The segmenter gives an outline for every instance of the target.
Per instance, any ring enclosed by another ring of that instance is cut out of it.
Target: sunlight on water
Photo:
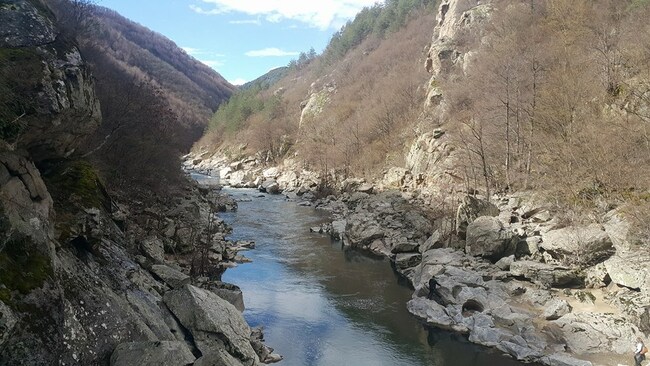
[[[244,253],[254,261],[226,271],[222,280],[236,284],[242,288],[246,307],[245,317],[252,326],[264,326],[266,342],[285,358],[280,365],[372,365],[507,366],[521,364],[470,343],[459,336],[441,331],[428,331],[407,312],[405,304],[411,296],[411,290],[400,285],[388,261],[369,257],[357,251],[345,250],[325,236],[309,232],[309,228],[325,221],[324,214],[311,208],[300,207],[280,196],[255,197],[259,194],[253,190],[223,190],[241,201],[237,212],[222,214],[223,219],[235,227],[231,240],[256,240],[256,249]]]

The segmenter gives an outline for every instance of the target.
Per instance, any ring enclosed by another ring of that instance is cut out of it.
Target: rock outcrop
[[[187,285],[179,289],[165,293],[164,302],[184,327],[190,332],[197,347],[202,355],[198,362],[203,358],[208,359],[213,363],[220,359],[225,363],[230,362],[234,359],[238,360],[244,365],[259,365],[259,360],[250,342],[251,331],[240,312],[231,304],[214,294],[190,285]]]
[[[206,285],[219,278],[226,260],[234,259],[236,252],[224,238],[229,228],[213,216],[218,207],[213,190],[201,190],[189,181],[170,188],[171,198],[148,194],[142,199],[136,199],[121,192],[109,192],[91,163],[75,154],[81,141],[99,125],[101,118],[92,78],[77,48],[59,30],[51,12],[40,1],[11,0],[0,3],[0,94],[4,95],[0,108],[0,288],[0,365],[102,364],[125,365],[190,364],[195,361],[197,345],[177,314],[164,305],[165,293],[182,290],[192,280],[188,274],[211,276],[199,282]],[[231,365],[257,364],[257,357],[250,345],[251,333],[240,312],[211,292],[208,299],[228,308],[227,317],[220,313],[221,319],[240,325],[239,333],[226,335],[218,340],[201,339],[201,348],[208,347],[214,355],[222,354]],[[200,246],[207,259],[197,264],[193,255]],[[229,343],[238,345],[235,355],[228,354]],[[215,364],[203,359],[202,364]]]
[[[15,125],[3,127],[3,138],[13,142],[20,135],[22,146],[28,150],[35,161],[68,156],[74,152],[82,138],[88,135],[98,127],[101,119],[98,100],[95,94],[93,81],[78,49],[61,37],[57,37],[58,33],[50,16],[39,8],[43,6],[27,0],[13,0],[0,6],[0,21],[3,25],[3,35],[0,39],[2,64],[0,71],[8,86],[14,86],[2,97],[16,105],[23,105],[23,109],[16,109],[7,104],[2,108],[8,108],[3,115],[7,117],[14,116],[14,121],[2,122]]]
[[[185,366],[193,363],[196,359],[185,343],[177,341],[154,341],[156,342],[122,343],[116,348],[111,357],[110,362],[110,366],[129,366],[156,365]]]

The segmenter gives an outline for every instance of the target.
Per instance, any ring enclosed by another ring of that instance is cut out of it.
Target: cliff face
[[[469,32],[480,35],[492,9],[490,2],[473,0],[447,0],[440,4],[432,37],[424,64],[424,68],[431,75],[425,91],[426,95],[423,117],[419,121],[418,129],[420,133],[414,140],[405,154],[406,177],[416,179],[401,179],[405,184],[395,188],[417,189],[426,195],[435,195],[452,193],[462,186],[464,173],[460,163],[467,158],[458,151],[457,144],[446,131],[447,106],[441,85],[443,81],[451,81],[462,76],[464,72],[472,64],[472,51],[463,49],[460,37]],[[387,182],[395,180],[388,175],[383,181]]]
[[[77,48],[72,44],[58,37],[52,20],[36,7],[41,4],[18,0],[4,1],[0,6],[0,21],[3,25],[3,34],[0,40],[0,71],[3,81],[1,86],[8,96],[1,107],[3,134],[2,138],[11,142],[17,142],[16,146],[27,149],[35,161],[67,156],[74,152],[81,138],[86,136],[97,128],[100,122],[99,104],[95,95],[93,82]]]
[[[190,364],[199,356],[219,352],[211,358],[217,364],[227,358],[231,364],[256,364],[258,359],[250,343],[244,342],[229,354],[224,344],[230,336],[246,340],[251,331],[234,307],[221,299],[192,306],[175,299],[189,319],[207,305],[213,313],[211,329],[226,328],[221,322],[237,322],[237,333],[216,336],[214,332],[202,331],[205,337],[216,341],[204,341],[197,350],[188,324],[182,325],[164,303],[163,296],[173,287],[185,287],[193,294],[211,299],[217,296],[187,285],[190,278],[181,272],[182,268],[165,261],[165,248],[178,254],[191,252],[199,237],[207,238],[208,217],[213,210],[208,199],[190,185],[178,187],[173,199],[153,197],[146,205],[141,202],[117,203],[105,189],[95,168],[75,153],[82,139],[96,129],[102,120],[92,79],[76,46],[59,34],[54,17],[39,0],[0,0],[0,89],[2,97],[0,101],[0,365],[126,364],[139,364],[137,356],[156,354],[162,362],[178,359],[178,364]],[[224,226],[216,225],[211,234],[218,231],[222,241],[214,241],[209,253],[218,261],[225,255]]]

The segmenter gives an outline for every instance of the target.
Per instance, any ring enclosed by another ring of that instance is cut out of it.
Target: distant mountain
[[[45,0],[55,14],[61,30],[61,36],[78,44],[83,58],[90,66],[101,108],[102,124],[78,151],[100,168],[109,184],[131,186],[135,180],[147,180],[146,184],[161,186],[178,179],[180,173],[178,157],[188,150],[202,134],[211,116],[224,101],[228,100],[236,88],[216,72],[189,55],[168,38],[132,21],[109,9],[81,1],[55,0]]]
[[[173,42],[164,36],[126,18],[114,11],[103,7],[97,7],[94,13],[101,25],[101,32],[94,37],[96,41],[110,52],[112,56],[143,72],[177,97],[190,104],[197,104],[213,112],[221,102],[228,98],[236,88],[215,71],[186,53]]]
[[[245,90],[249,89],[254,86],[259,86],[264,89],[269,87],[274,84],[287,75],[291,68],[284,66],[286,67],[279,67],[271,70],[265,74],[253,80],[242,85],[239,89],[241,90]]]
[[[365,8],[351,21],[334,34],[325,50],[318,56],[314,50],[303,53],[286,67],[275,69],[261,77],[242,86],[213,116],[205,136],[195,146],[196,150],[239,152],[244,155],[264,156],[267,161],[278,161],[290,157],[316,171],[335,169],[351,172],[381,172],[387,162],[398,161],[422,110],[429,75],[422,65],[426,57],[424,48],[431,40],[431,30],[435,22],[436,0],[392,0]]]

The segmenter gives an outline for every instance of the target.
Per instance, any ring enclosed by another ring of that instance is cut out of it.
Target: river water
[[[254,261],[226,271],[222,280],[239,285],[243,291],[246,308],[244,315],[251,326],[263,326],[267,344],[284,357],[281,366],[298,365],[356,366],[371,365],[508,366],[522,365],[487,348],[471,344],[462,337],[451,333],[435,330],[428,330],[405,309],[412,292],[394,272],[387,260],[370,256],[355,250],[343,250],[340,244],[323,235],[309,232],[309,228],[327,220],[326,213],[307,207],[301,207],[281,196],[261,195],[254,190],[223,190],[239,201],[239,209],[235,212],[222,214],[222,218],[233,227],[232,240],[255,240],[256,249],[243,253]]]

